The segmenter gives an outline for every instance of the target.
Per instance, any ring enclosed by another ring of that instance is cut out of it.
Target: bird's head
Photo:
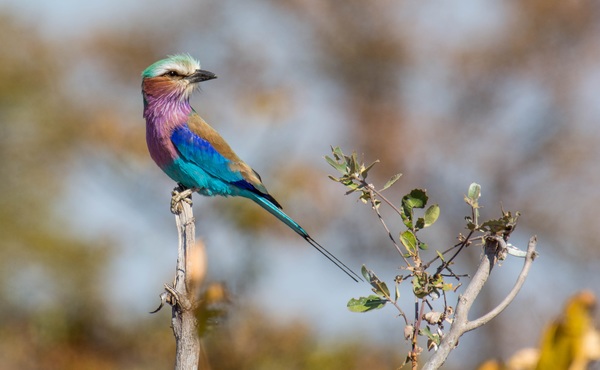
[[[200,65],[198,61],[193,58],[188,54],[177,54],[158,61],[151,65],[142,72],[142,90],[144,97],[165,98],[185,100],[190,98],[189,97],[200,82],[209,80],[217,77],[214,73],[200,69]]]

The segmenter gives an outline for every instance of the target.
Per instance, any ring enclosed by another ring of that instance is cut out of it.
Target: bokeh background
[[[365,161],[382,160],[370,175],[381,184],[397,171],[405,175],[387,195],[397,201],[413,187],[426,188],[432,201],[439,203],[443,212],[436,226],[422,234],[432,248],[443,249],[454,243],[469,211],[462,199],[471,181],[483,186],[483,217],[499,217],[500,206],[523,214],[512,242],[523,249],[530,235],[538,234],[540,255],[522,292],[508,310],[487,326],[465,336],[446,364],[447,369],[473,368],[485,358],[509,356],[518,349],[536,345],[544,325],[559,313],[565,298],[585,287],[598,293],[600,174],[600,4],[592,1],[452,2],[425,1],[233,0],[205,1],[34,1],[0,0],[0,356],[3,369],[170,369],[175,353],[168,309],[151,316],[163,284],[173,279],[177,240],[174,220],[168,209],[172,182],[153,164],[146,151],[139,73],[154,61],[172,53],[189,52],[220,77],[204,84],[191,103],[220,132],[243,158],[259,172],[272,193],[315,238],[357,270],[364,263],[390,282],[401,262],[372,212],[326,177],[332,170],[323,159],[332,144],[364,155]],[[401,321],[392,309],[353,315],[344,307],[349,298],[369,294],[368,286],[355,284],[262,209],[244,200],[194,198],[198,234],[208,246],[209,280],[225,282],[234,296],[227,319],[204,340],[208,359],[214,369],[396,369],[406,352]],[[512,285],[523,262],[511,258],[495,271],[472,313],[473,318],[494,307]],[[481,252],[475,247],[463,254],[456,273],[472,273]],[[412,313],[409,291],[404,290],[404,309]],[[396,232],[399,220],[388,219]]]

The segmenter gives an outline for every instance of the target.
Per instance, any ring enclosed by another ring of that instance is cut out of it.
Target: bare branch
[[[178,211],[175,215],[179,238],[178,253],[174,291],[176,300],[172,306],[172,326],[176,342],[176,359],[175,370],[197,369],[200,356],[200,342],[197,329],[197,320],[194,313],[195,294],[196,290],[190,280],[189,274],[192,261],[186,257],[198,254],[193,250],[198,247],[195,242],[195,230],[193,213],[191,203],[187,198],[178,201]]]
[[[502,302],[494,309],[480,318],[471,322],[468,319],[468,314],[472,305],[488,278],[498,258],[498,254],[505,253],[507,243],[500,237],[488,237],[486,241],[484,255],[477,270],[470,283],[467,287],[463,295],[459,296],[453,323],[449,331],[442,340],[438,349],[432,357],[424,365],[423,370],[432,370],[440,368],[444,363],[450,352],[457,346],[459,338],[465,333],[478,327],[488,322],[496,316],[510,304],[522,286],[527,276],[532,263],[537,255],[535,250],[537,243],[537,237],[533,236],[529,242],[527,254],[523,268],[512,290]]]
[[[193,370],[198,369],[200,354],[200,342],[195,314],[196,300],[196,293],[200,284],[204,277],[205,269],[203,257],[204,252],[202,243],[195,243],[195,229],[191,198],[191,194],[194,189],[187,189],[179,186],[172,191],[171,210],[175,215],[178,234],[178,253],[175,280],[172,286],[165,283],[165,290],[160,296],[161,301],[160,305],[153,313],[158,312],[166,302],[172,306],[172,313],[171,324],[176,341],[176,357],[175,370]]]
[[[535,250],[537,243],[537,237],[533,235],[530,239],[528,244],[527,253],[523,267],[512,289],[500,304],[499,304],[492,310],[478,319],[468,322],[465,332],[473,330],[485,324],[490,321],[503,311],[514,299],[522,287],[528,275],[531,266],[534,260],[537,256],[537,252]]]

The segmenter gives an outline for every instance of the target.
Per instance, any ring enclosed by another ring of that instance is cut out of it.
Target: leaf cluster
[[[424,259],[430,253],[430,247],[424,240],[422,231],[434,225],[440,216],[441,210],[438,204],[430,204],[426,189],[413,189],[396,201],[397,197],[389,198],[382,193],[390,188],[400,179],[401,174],[393,175],[379,190],[372,184],[367,182],[368,173],[378,161],[365,165],[354,152],[350,155],[345,155],[339,147],[332,147],[332,157],[326,156],[326,161],[338,172],[337,176],[328,177],[346,187],[346,194],[358,193],[358,197],[364,204],[370,204],[404,263],[398,268],[407,271],[407,275],[398,275],[394,280],[394,291],[393,295],[385,282],[378,277],[375,272],[362,265],[362,274],[369,283],[374,294],[350,299],[346,307],[353,312],[367,312],[382,308],[389,304],[395,307],[405,322],[405,337],[413,344],[406,361],[415,364],[422,349],[418,344],[418,337],[427,338],[427,349],[436,349],[444,335],[444,322],[451,323],[454,308],[447,304],[446,293],[455,291],[461,284],[454,285],[446,280],[451,279],[459,281],[462,276],[455,274],[451,268],[456,257],[475,240],[493,236],[502,236],[506,241],[516,226],[519,214],[502,211],[502,217],[481,222],[479,212],[480,208],[481,186],[475,183],[471,184],[464,199],[472,213],[465,218],[468,235],[458,235],[458,243],[444,249],[432,248],[436,252],[427,263]],[[411,323],[400,304],[400,284],[410,280],[415,310],[414,319]],[[380,207],[383,203],[394,211],[401,222],[396,223],[401,229],[397,235],[393,233],[380,212]],[[434,311],[432,302],[443,297],[443,310]]]

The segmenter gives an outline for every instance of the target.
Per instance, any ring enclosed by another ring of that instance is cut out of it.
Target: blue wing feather
[[[186,125],[176,129],[172,134],[171,140],[180,154],[181,158],[177,164],[181,172],[178,181],[189,187],[198,187],[203,188],[203,193],[207,195],[217,194],[222,195],[243,195],[244,190],[266,199],[278,208],[282,207],[271,195],[258,189],[255,185],[244,178],[243,173],[232,169],[232,161],[221,154],[210,142],[194,132]],[[261,178],[256,174],[259,180]]]
[[[211,175],[223,181],[231,183],[244,180],[242,174],[238,172],[231,171],[229,164],[232,162],[219,153],[210,142],[206,140],[190,130],[189,126],[185,125],[173,131],[171,139],[182,158],[198,166]]]

